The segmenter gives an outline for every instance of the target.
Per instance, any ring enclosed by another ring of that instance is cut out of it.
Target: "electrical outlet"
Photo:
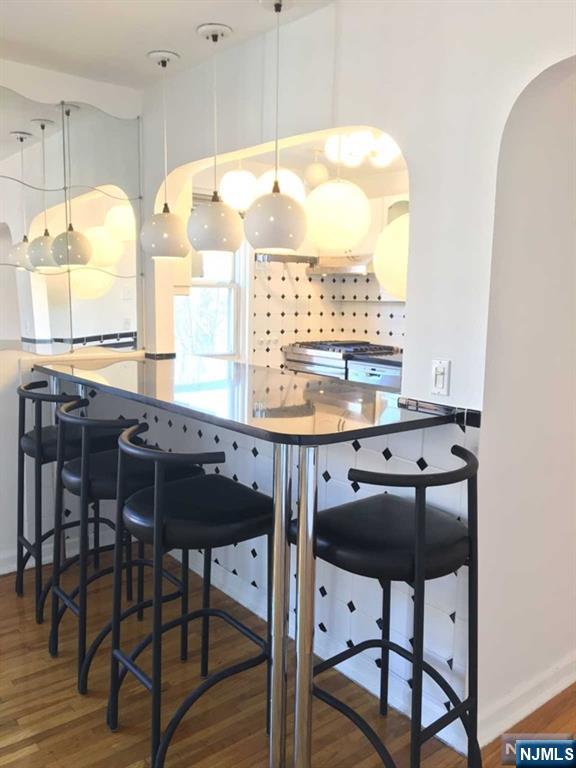
[[[451,360],[437,359],[432,361],[432,386],[431,393],[434,395],[449,396],[450,386]]]

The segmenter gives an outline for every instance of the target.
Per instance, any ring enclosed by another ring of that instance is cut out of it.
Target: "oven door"
[[[301,360],[296,360],[285,358],[285,366],[288,370],[305,373],[342,379],[346,379],[346,371],[344,367],[340,366],[333,366],[321,364],[314,362],[305,362]]]
[[[347,366],[348,380],[386,388],[387,389],[399,392],[401,387],[401,376],[402,370],[401,366],[373,364],[367,362],[353,361],[349,361]]]

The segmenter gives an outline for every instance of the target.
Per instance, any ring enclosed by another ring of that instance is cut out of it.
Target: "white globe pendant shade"
[[[122,256],[123,249],[122,242],[112,236],[107,226],[96,226],[88,228],[85,232],[92,246],[92,254],[91,265],[104,268],[114,266]]]
[[[300,247],[306,235],[307,226],[306,213],[300,203],[288,195],[280,192],[272,192],[257,199],[246,213],[244,221],[246,236],[252,247],[261,251],[275,252],[296,250]]]
[[[323,164],[319,162],[313,162],[306,167],[304,174],[306,180],[311,187],[314,188],[329,180],[329,176],[330,176],[328,168]]]
[[[382,133],[375,139],[370,157],[370,161],[372,165],[378,168],[384,168],[391,164],[401,154],[401,150],[393,139],[387,133]]]
[[[140,235],[141,244],[146,254],[153,258],[184,258],[190,250],[183,221],[178,215],[169,212],[168,206],[165,205],[163,212],[153,215],[144,223]]]
[[[306,190],[303,182],[297,174],[290,170],[285,168],[278,168],[277,179],[281,193],[288,196],[301,203],[304,203],[306,196]],[[257,183],[257,193],[259,197],[266,195],[273,191],[276,174],[275,169],[271,169],[260,176]]]
[[[127,203],[113,206],[107,213],[105,219],[105,226],[111,237],[117,240],[124,241],[134,240],[136,232],[135,227],[136,223],[134,213],[131,205]]]
[[[310,193],[306,201],[306,211],[308,219],[308,234],[319,250],[340,253],[351,249],[362,240],[369,230],[371,222],[371,212],[369,200],[363,190],[353,183],[339,178],[320,185]]]
[[[68,230],[58,235],[53,242],[51,251],[52,259],[57,266],[80,266],[88,264],[92,256],[92,247],[90,242],[86,236],[80,232],[76,232],[70,225]]]
[[[326,158],[331,162],[335,164],[341,164],[352,169],[361,165],[366,155],[364,149],[359,141],[354,139],[354,135],[346,134],[336,134],[329,136],[326,140],[324,150]]]
[[[36,238],[30,242],[28,250],[28,260],[31,267],[35,269],[49,268],[53,268],[57,266],[52,257],[52,248],[54,240],[49,234],[47,229],[43,235]]]
[[[405,213],[394,220],[384,228],[378,238],[374,254],[373,263],[376,277],[382,289],[396,298],[403,301],[406,299],[406,292],[409,245],[409,213]]]
[[[193,248],[199,252],[236,252],[240,247],[243,240],[243,234],[242,221],[238,212],[221,200],[216,194],[211,201],[205,204],[196,206],[192,209],[187,226],[188,238]]]
[[[18,268],[25,269],[29,267],[28,256],[29,243],[27,238],[25,235],[22,241],[18,242],[11,248],[9,257],[10,263],[14,265]]]
[[[243,212],[247,210],[257,196],[257,180],[255,175],[250,171],[243,169],[237,169],[226,172],[222,177],[219,188],[219,194],[222,201],[236,211]]]

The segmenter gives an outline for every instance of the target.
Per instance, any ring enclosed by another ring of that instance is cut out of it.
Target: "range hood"
[[[350,254],[342,256],[322,256],[291,253],[270,253],[256,251],[255,256],[255,261],[261,263],[304,263],[308,265],[306,272],[307,276],[348,275],[365,276],[373,273],[372,264],[372,256],[368,254]]]

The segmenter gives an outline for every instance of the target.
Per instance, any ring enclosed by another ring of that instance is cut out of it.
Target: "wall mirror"
[[[23,343],[26,349],[43,354],[58,354],[88,347],[113,347],[136,348],[138,340],[140,296],[142,288],[139,274],[138,237],[140,222],[140,119],[119,119],[84,103],[45,104],[31,101],[10,90],[1,87],[0,160],[0,269],[2,274],[0,332],[4,347]]]

